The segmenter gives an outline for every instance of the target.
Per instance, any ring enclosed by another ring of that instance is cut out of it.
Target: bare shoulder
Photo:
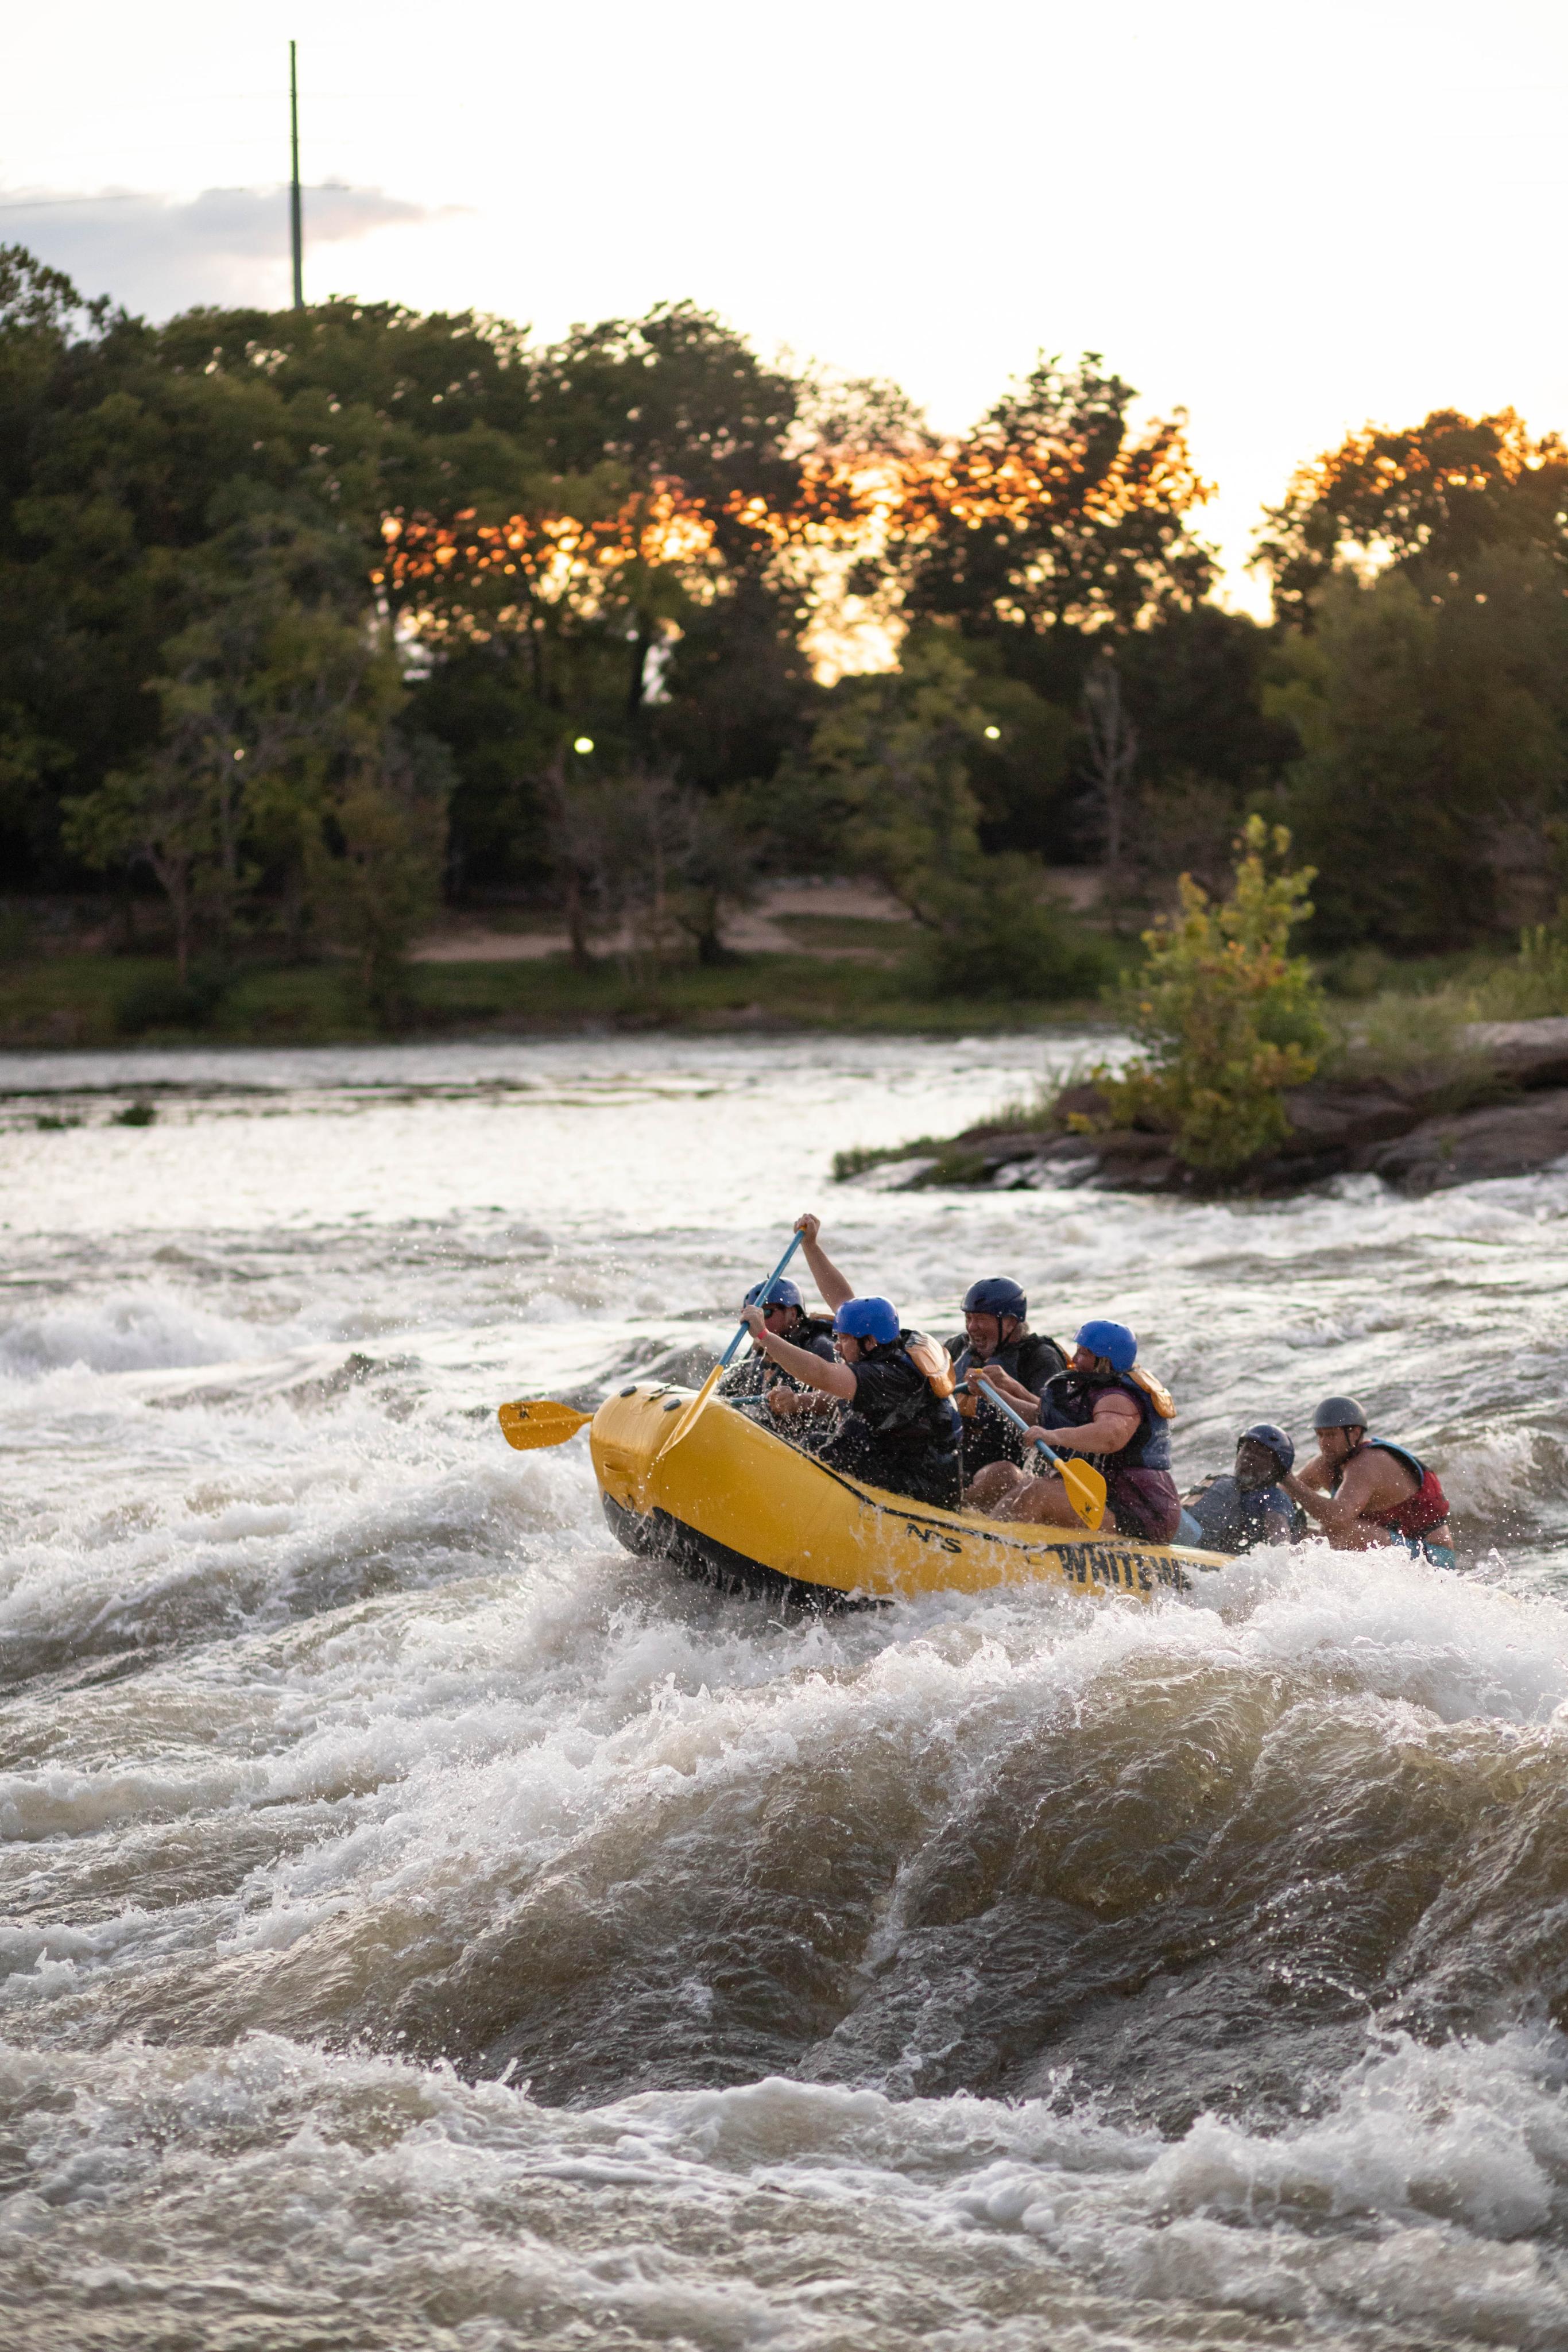
[[[1419,1483],[1396,1456],[1378,1449],[1369,1448],[1356,1455],[1347,1465],[1341,1488],[1341,1496],[1358,1507],[1379,1507],[1404,1501],[1416,1492]]]

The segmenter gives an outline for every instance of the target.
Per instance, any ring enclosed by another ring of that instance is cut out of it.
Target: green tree
[[[967,635],[1002,646],[1009,668],[1056,700],[1076,700],[1083,637],[1107,626],[1120,632],[1168,605],[1185,606],[1207,593],[1215,559],[1193,530],[1191,515],[1209,494],[1191,461],[1181,415],[1134,429],[1130,416],[1135,391],[1088,352],[1073,370],[1043,357],[1030,376],[998,402],[966,437],[926,467],[899,517],[894,542],[907,568],[909,609],[918,616],[952,619]]]
[[[389,1024],[405,1009],[407,950],[439,908],[453,771],[445,750],[428,737],[409,740],[390,725],[368,740],[349,772],[334,785],[322,823],[307,835],[307,878],[318,920],[325,935],[351,956],[371,1013]]]
[[[323,925],[358,957],[376,1003],[388,1002],[392,969],[416,920],[426,919],[439,883],[448,763],[437,763],[400,729],[407,697],[387,625],[368,625],[359,607],[360,574],[350,541],[275,506],[256,506],[189,553],[162,556],[166,605],[189,616],[160,649],[162,667],[148,688],[161,719],[155,743],[96,790],[67,802],[67,845],[90,864],[145,863],[170,901],[183,979],[196,932],[226,943],[243,902],[265,875],[295,904],[299,929],[312,897]]]
[[[975,677],[960,654],[938,631],[912,635],[896,670],[843,679],[813,734],[810,766],[820,825],[835,838],[850,867],[871,872],[922,921],[938,923],[937,899],[946,885],[977,870],[981,856],[977,828],[978,806],[968,780],[968,759],[987,723],[975,694]]]
[[[1451,948],[1549,910],[1549,897],[1529,902],[1529,876],[1550,877],[1549,830],[1568,806],[1568,601],[1555,561],[1537,551],[1516,546],[1485,549],[1469,562],[1459,590],[1424,593],[1406,571],[1393,568],[1367,584],[1342,572],[1318,593],[1315,630],[1285,645],[1275,707],[1293,722],[1306,750],[1291,772],[1286,804],[1301,845],[1321,868],[1314,937],[1328,947],[1375,941],[1396,951]],[[1523,867],[1525,904],[1507,873]]]
[[[1143,1054],[1118,1075],[1094,1074],[1111,1116],[1120,1123],[1153,1125],[1174,1135],[1178,1154],[1193,1167],[1221,1174],[1232,1171],[1282,1140],[1288,1124],[1281,1089],[1310,1079],[1328,1035],[1320,993],[1305,959],[1289,955],[1290,933],[1311,915],[1312,868],[1285,869],[1291,845],[1289,831],[1253,815],[1242,830],[1231,895],[1218,905],[1187,875],[1181,877],[1181,916],[1145,934],[1148,961],[1127,992],[1124,1008]]]
[[[1458,585],[1482,553],[1501,547],[1538,552],[1568,566],[1568,445],[1553,433],[1534,438],[1512,409],[1476,420],[1453,410],[1434,411],[1417,426],[1392,430],[1368,425],[1297,472],[1281,506],[1269,511],[1257,555],[1271,577],[1276,610],[1312,626],[1315,595],[1337,567],[1353,559],[1396,565],[1414,573],[1427,593]]]

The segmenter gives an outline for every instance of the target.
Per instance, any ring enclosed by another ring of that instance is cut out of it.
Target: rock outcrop
[[[1484,1178],[1527,1174],[1568,1155],[1568,1018],[1477,1024],[1460,1033],[1461,1062],[1441,1077],[1318,1080],[1286,1095],[1289,1133],[1279,1150],[1239,1171],[1222,1186],[1177,1160],[1168,1136],[1134,1129],[1072,1133],[1067,1123],[1073,1114],[1091,1118],[1104,1107],[1092,1083],[1066,1089],[1053,1107],[1051,1124],[1030,1129],[976,1127],[937,1148],[873,1168],[856,1181],[885,1190],[976,1185],[1009,1189],[1082,1184],[1098,1189],[1198,1193],[1222,1190],[1264,1196],[1287,1194],[1340,1173],[1370,1172],[1414,1196]]]

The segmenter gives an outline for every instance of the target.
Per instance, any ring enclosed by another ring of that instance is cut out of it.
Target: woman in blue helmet
[[[845,1408],[841,1424],[815,1458],[869,1485],[929,1503],[957,1507],[963,1491],[959,1417],[951,1402],[952,1376],[946,1351],[923,1335],[903,1328],[897,1311],[884,1297],[857,1297],[819,1244],[820,1220],[809,1213],[797,1220],[810,1269],[826,1303],[833,1308],[837,1360],[828,1363],[771,1333],[758,1304],[747,1305],[744,1314],[757,1349],[804,1387],[838,1402]],[[810,1406],[811,1398],[770,1391],[768,1406],[781,1421]]]
[[[1071,1366],[1049,1381],[1039,1399],[1012,1394],[1018,1386],[998,1371],[990,1375],[1000,1393],[1037,1412],[1037,1425],[1057,1453],[1071,1451],[1090,1461],[1105,1478],[1107,1492],[1106,1527],[1161,1544],[1175,1539],[1181,1515],[1180,1496],[1171,1475],[1168,1429],[1176,1409],[1161,1383],[1136,1367],[1137,1340],[1128,1326],[1095,1319],[1080,1328]],[[1007,1463],[996,1463],[981,1472],[965,1496],[967,1503],[993,1516],[1059,1526],[1078,1526],[1079,1518],[1058,1475],[1032,1476]]]

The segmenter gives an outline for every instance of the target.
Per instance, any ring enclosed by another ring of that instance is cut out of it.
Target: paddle
[[[672,1451],[674,1445],[686,1436],[702,1413],[722,1374],[728,1366],[744,1339],[748,1336],[749,1327],[742,1320],[724,1354],[706,1378],[689,1409],[677,1418],[671,1434],[654,1457],[655,1465]],[[758,1296],[764,1301],[773,1284],[779,1279],[804,1238],[803,1234],[797,1232]]]
[[[1071,1503],[1092,1532],[1098,1531],[1103,1522],[1108,1499],[1104,1477],[1090,1465],[1057,1455],[1042,1436],[1035,1436],[1033,1444],[1059,1472]],[[988,1399],[1025,1433],[1031,1424],[986,1381],[983,1387]]]
[[[519,1450],[535,1450],[566,1443],[594,1417],[591,1414],[550,1400],[534,1400],[502,1403],[497,1415],[508,1444]]]

